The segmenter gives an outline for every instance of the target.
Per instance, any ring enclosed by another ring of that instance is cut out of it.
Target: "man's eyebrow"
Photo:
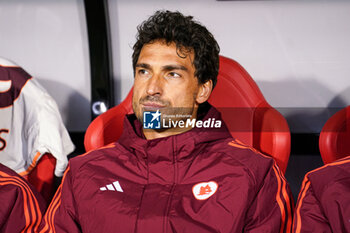
[[[179,65],[165,65],[167,66],[163,66],[162,69],[167,71],[176,70],[181,70],[188,71],[188,70],[185,66]]]
[[[149,69],[152,67],[148,64],[144,63],[138,63],[134,66],[136,67],[145,68],[145,69]]]

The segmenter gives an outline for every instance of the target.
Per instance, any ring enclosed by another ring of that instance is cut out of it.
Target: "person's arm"
[[[0,228],[1,232],[38,232],[39,225],[42,219],[42,211],[44,210],[45,206],[44,202],[37,192],[31,189],[27,183],[21,178],[16,176],[8,175],[7,173],[0,171]]]
[[[310,232],[314,232],[331,233],[332,231],[329,224],[327,219],[324,214],[320,203],[315,196],[310,181],[306,176],[304,179],[300,192],[299,196],[294,215],[293,228],[293,233]]]
[[[74,233],[81,232],[79,222],[76,216],[75,203],[73,193],[72,174],[69,165],[65,172],[63,177],[62,182],[57,191],[47,210],[42,222],[41,229],[40,233],[49,232],[65,232]]]
[[[262,184],[248,210],[246,217],[246,221],[244,229],[244,232],[255,233],[267,232],[272,233],[277,232],[275,233],[289,232],[291,231],[292,223],[293,201],[289,187],[289,186],[278,167],[273,162],[273,164],[264,177]]]

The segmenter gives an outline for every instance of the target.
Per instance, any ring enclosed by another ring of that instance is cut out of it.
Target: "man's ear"
[[[211,95],[213,85],[212,80],[208,80],[208,81],[202,84],[200,84],[196,99],[196,102],[199,104],[203,103],[209,99],[210,93]]]

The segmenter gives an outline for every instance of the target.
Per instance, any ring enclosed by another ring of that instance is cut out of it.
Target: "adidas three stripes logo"
[[[123,189],[121,187],[119,182],[117,181],[116,181],[111,184],[107,184],[107,185],[100,188],[101,191],[105,191],[107,190],[114,191],[123,192]]]

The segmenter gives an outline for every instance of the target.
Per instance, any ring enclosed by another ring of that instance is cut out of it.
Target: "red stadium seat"
[[[88,151],[98,148],[118,140],[122,133],[123,129],[123,124],[124,116],[133,112],[132,105],[132,88],[125,99],[118,105],[110,109],[93,120],[87,129],[85,134],[84,141],[85,150]]]
[[[319,139],[319,147],[321,156],[324,163],[325,164],[329,163],[344,157],[350,155],[350,128],[349,130],[350,124],[350,105],[334,114],[333,116],[329,118],[322,129]]]
[[[235,61],[226,57],[220,56],[220,66],[217,84],[208,102],[219,110],[233,137],[262,152],[275,158],[277,163],[284,173],[286,170],[290,153],[290,133],[288,125],[284,117],[276,110],[269,105],[256,84],[248,73]],[[84,142],[87,151],[101,147],[117,140],[122,133],[123,125],[123,119],[125,114],[132,113],[132,89],[125,100],[117,106],[112,108],[98,117],[91,123],[86,132]]]
[[[54,182],[55,177],[54,172],[56,164],[56,159],[49,153],[47,153],[42,156],[38,162],[38,163],[29,174],[25,177],[28,181],[30,183],[37,189],[48,203],[50,202],[52,198],[55,191]]]

